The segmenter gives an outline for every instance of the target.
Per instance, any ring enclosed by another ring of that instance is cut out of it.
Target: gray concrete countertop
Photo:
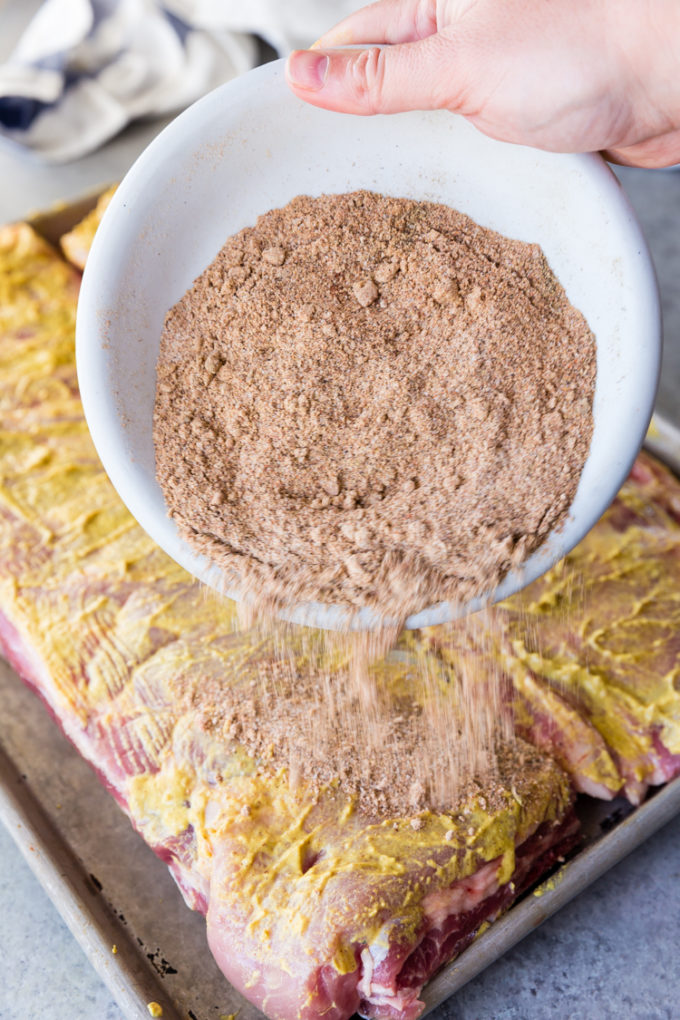
[[[664,328],[664,347],[662,369],[656,408],[669,419],[680,423],[680,408],[678,404],[680,393],[680,170],[652,171],[628,168],[617,168],[617,173],[634,207],[647,238],[655,265],[660,288]]]
[[[467,986],[435,1014],[441,1020],[570,1020],[676,1020],[680,1015],[680,965],[676,951],[680,940],[680,821],[679,817],[531,936]],[[5,831],[0,828],[0,1020],[121,1020],[120,1011],[90,966]],[[680,371],[680,173],[621,170],[620,177],[633,202],[648,237],[659,276],[665,323],[665,350],[658,406],[666,416],[676,419]],[[0,223],[24,217],[57,201],[76,198],[120,177],[162,124],[135,125],[103,150],[67,167],[46,168],[7,149],[0,149]],[[5,8],[0,0],[0,60],[36,2]]]

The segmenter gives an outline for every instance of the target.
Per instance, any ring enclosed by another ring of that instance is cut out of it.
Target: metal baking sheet
[[[0,815],[27,861],[128,1019],[149,1018],[148,1002],[157,1001],[163,1008],[163,1020],[219,1020],[237,1013],[239,1020],[256,1020],[262,1014],[226,983],[207,947],[204,919],[187,908],[165,865],[146,846],[88,766],[65,739],[36,696],[24,686],[9,666],[0,661]],[[633,808],[624,800],[603,803],[580,797],[578,806],[586,837],[583,848],[515,906],[429,984],[424,993],[428,1014],[615,864],[680,811],[680,778],[652,793],[641,807]],[[655,419],[647,446],[680,472],[680,430],[662,419]],[[35,225],[53,242],[94,204],[92,198],[38,218]]]
[[[148,1002],[156,1001],[163,1007],[163,1020],[215,1020],[238,1012],[238,1020],[261,1020],[262,1014],[227,984],[212,957],[207,944],[204,918],[188,909],[165,864],[157,858],[133,829],[126,816],[62,733],[34,693],[25,687],[10,667],[0,659],[0,816],[26,859],[128,1020],[149,1020]]]

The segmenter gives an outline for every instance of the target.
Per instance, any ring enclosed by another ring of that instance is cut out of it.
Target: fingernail
[[[293,52],[288,59],[287,71],[290,82],[300,88],[312,91],[319,91],[325,83],[329,64],[328,55],[302,50]]]

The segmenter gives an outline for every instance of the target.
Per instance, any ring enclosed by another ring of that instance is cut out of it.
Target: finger
[[[387,43],[392,44],[406,42],[423,38],[437,31],[436,0],[378,0],[344,19],[314,44],[313,49],[367,43]]]
[[[603,152],[604,157],[611,162],[625,166],[649,168],[659,168],[671,166],[680,163],[680,129],[629,146],[612,148]]]
[[[286,72],[289,85],[299,97],[317,106],[342,112],[363,115],[398,112],[407,110],[444,108],[465,113],[463,96],[455,69],[456,45],[438,34],[417,42],[382,48],[373,47],[353,50],[323,51],[296,51],[289,57]]]

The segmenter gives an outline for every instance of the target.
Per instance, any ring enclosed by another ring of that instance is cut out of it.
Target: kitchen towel
[[[44,0],[8,61],[0,67],[0,137],[24,147],[46,162],[68,162],[96,149],[134,119],[177,112],[216,86],[256,65],[259,53],[254,34],[262,37],[282,55],[294,47],[307,46],[332,24],[362,4],[353,0],[164,0]]]

